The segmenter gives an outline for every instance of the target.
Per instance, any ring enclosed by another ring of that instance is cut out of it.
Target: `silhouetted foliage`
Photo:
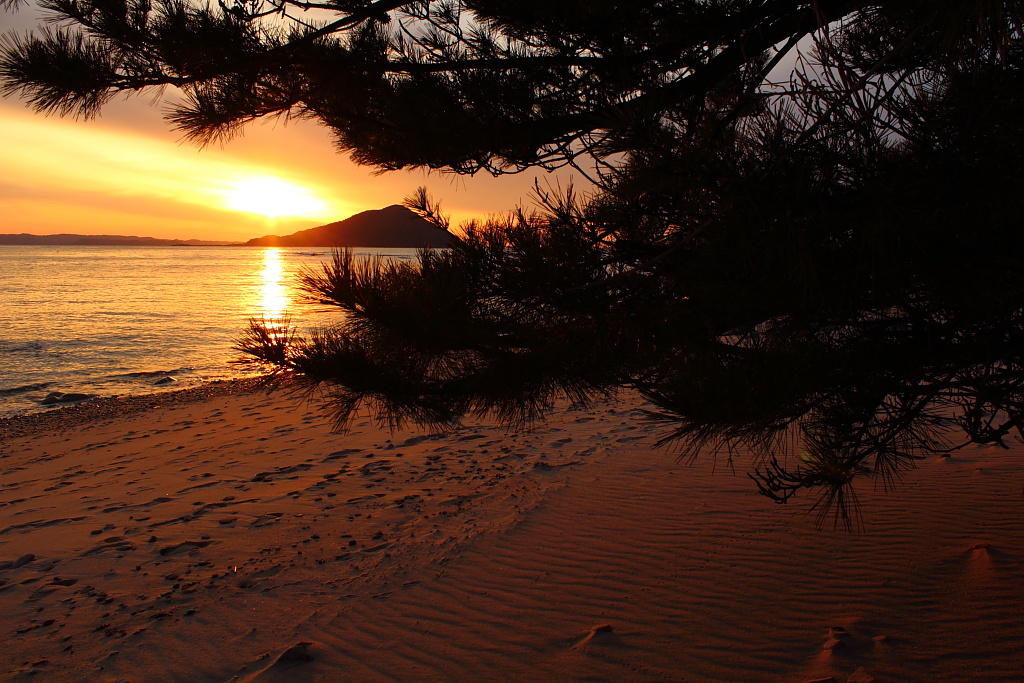
[[[172,0],[41,0],[60,23],[36,36],[5,36],[0,64],[4,93],[21,95],[40,111],[92,115],[115,94],[173,85],[185,94],[168,118],[190,138],[202,144],[229,137],[254,118],[273,115],[316,119],[332,130],[339,149],[378,169],[424,167],[466,173],[571,167],[594,183],[590,194],[539,190],[537,212],[518,211],[462,227],[467,237],[452,251],[422,253],[418,264],[355,261],[347,252],[302,279],[311,300],[336,306],[345,314],[339,325],[304,338],[256,323],[238,347],[279,376],[325,392],[342,425],[360,405],[370,404],[384,422],[453,427],[466,413],[493,414],[516,426],[538,418],[558,396],[585,403],[628,385],[650,400],[665,437],[688,457],[705,448],[731,455],[741,445],[756,454],[755,480],[761,492],[782,503],[804,488],[819,488],[818,514],[850,526],[855,518],[853,481],[862,474],[888,486],[924,454],[977,442],[1001,444],[1024,430],[1024,173],[1024,63],[1021,0],[963,0],[958,2],[741,0],[613,1],[460,0],[195,3]],[[424,190],[405,203],[443,227],[448,221]]]

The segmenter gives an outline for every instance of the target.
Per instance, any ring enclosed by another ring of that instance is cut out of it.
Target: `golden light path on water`
[[[260,291],[260,311],[263,318],[268,321],[279,322],[287,310],[291,302],[285,282],[284,269],[282,265],[280,248],[268,248],[263,253],[263,268],[261,276],[262,280]]]

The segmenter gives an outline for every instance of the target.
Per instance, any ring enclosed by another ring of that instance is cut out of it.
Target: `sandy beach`
[[[530,432],[515,435],[485,423],[440,436],[413,430],[390,433],[362,418],[348,434],[332,434],[327,416],[287,395],[229,384],[219,389],[72,409],[4,424],[0,430],[0,602],[4,681],[471,681],[524,680],[623,681],[1014,681],[1024,672],[1024,477],[1022,448],[970,447],[946,457],[929,457],[891,494],[862,482],[863,533],[814,529],[807,503],[780,507],[757,495],[742,460],[735,470],[707,457],[690,466],[651,446],[655,435],[630,397],[583,411],[564,406]]]

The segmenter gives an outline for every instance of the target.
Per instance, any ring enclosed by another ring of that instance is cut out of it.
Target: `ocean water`
[[[208,381],[243,377],[243,369],[229,362],[240,355],[231,348],[252,318],[280,319],[287,317],[300,329],[337,319],[340,313],[300,302],[295,275],[302,266],[314,266],[330,258],[330,250],[301,248],[202,247],[0,246],[0,416],[49,409],[39,403],[51,392],[94,394],[102,396],[147,394],[190,386]],[[391,258],[413,259],[414,249],[357,249],[357,257],[381,254]]]

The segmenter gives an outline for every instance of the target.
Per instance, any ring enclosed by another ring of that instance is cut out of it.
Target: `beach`
[[[413,429],[390,431],[362,416],[345,435],[332,432],[329,415],[285,392],[267,393],[251,382],[226,382],[184,392],[101,401],[0,422],[0,603],[4,681],[470,681],[513,680],[634,681],[1013,681],[1024,671],[1024,473],[1021,447],[969,446],[947,457],[929,456],[890,493],[861,482],[862,532],[814,528],[810,497],[782,507],[758,495],[747,475],[751,461],[703,457],[691,465],[652,445],[659,432],[643,418],[641,399],[630,395],[581,410],[564,404],[530,431],[515,434],[483,421],[442,436]]]

